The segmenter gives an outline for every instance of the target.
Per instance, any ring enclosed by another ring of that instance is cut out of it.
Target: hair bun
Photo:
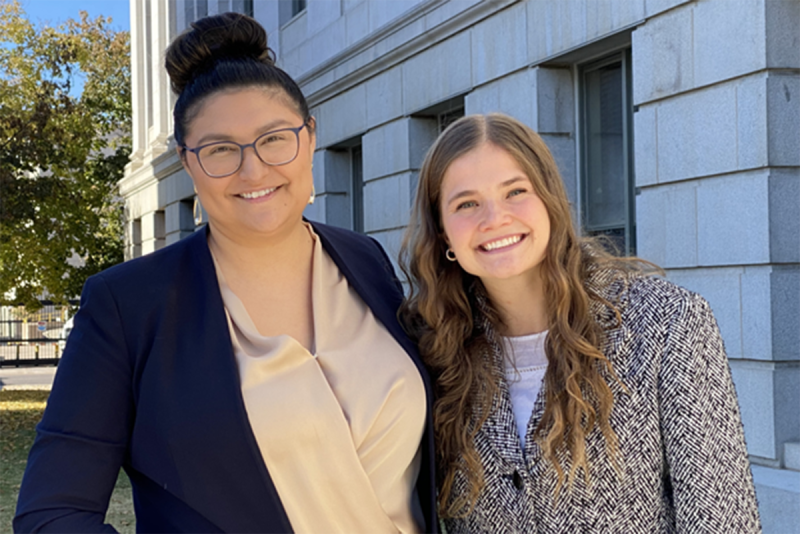
[[[200,19],[192,23],[190,28],[175,39],[167,49],[165,64],[173,90],[178,95],[199,74],[212,68],[217,61],[225,59],[250,59],[269,65],[274,65],[274,53],[267,45],[267,34],[263,27],[253,18],[237,13],[230,12]]]

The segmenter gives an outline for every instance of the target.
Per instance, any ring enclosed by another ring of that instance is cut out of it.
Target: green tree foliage
[[[60,304],[79,295],[86,277],[123,260],[122,202],[116,191],[130,152],[131,104],[129,33],[110,30],[111,18],[91,19],[82,11],[80,21],[70,20],[57,27],[35,27],[26,17],[17,0],[0,0],[0,303],[37,307],[42,295]],[[84,85],[78,96],[75,87],[82,80]]]

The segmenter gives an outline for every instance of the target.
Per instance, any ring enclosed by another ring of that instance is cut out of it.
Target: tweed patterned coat
[[[562,490],[558,501],[554,499],[557,477],[532,435],[543,413],[543,390],[535,403],[522,450],[514,420],[507,384],[503,378],[502,355],[497,344],[492,355],[501,384],[490,417],[477,434],[474,442],[485,470],[485,487],[468,517],[444,520],[448,534],[488,532],[497,533],[760,533],[760,522],[736,395],[718,327],[706,300],[665,280],[637,275],[619,277],[601,269],[589,284],[619,308],[623,321],[618,325],[613,314],[599,305],[593,308],[606,332],[604,351],[627,390],[611,379],[610,384],[615,398],[610,423],[619,438],[621,477],[607,460],[602,433],[596,427],[586,438],[586,453],[590,468],[590,481],[587,485],[580,469],[571,491]],[[466,483],[462,473],[457,473],[453,492],[465,491]],[[567,474],[572,466],[566,452],[558,458]],[[480,321],[487,337],[494,338],[490,325],[484,320]]]

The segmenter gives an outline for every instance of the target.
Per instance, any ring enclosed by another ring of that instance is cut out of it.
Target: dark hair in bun
[[[177,144],[182,147],[188,125],[204,99],[221,90],[239,87],[262,86],[282,89],[296,107],[304,122],[310,119],[307,102],[295,81],[285,72],[275,65],[274,53],[267,45],[267,33],[256,20],[244,15],[231,12],[199,19],[173,41],[167,49],[165,63],[173,91],[179,96],[174,109],[174,133]]]

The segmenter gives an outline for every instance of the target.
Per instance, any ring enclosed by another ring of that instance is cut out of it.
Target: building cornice
[[[300,76],[296,80],[302,88],[311,108],[401,63],[407,59],[459,33],[520,0],[481,0],[453,15],[459,0],[435,0],[431,2],[424,2]],[[162,179],[180,170],[181,162],[175,151],[168,149],[150,160],[146,151],[140,159],[133,158],[126,171],[126,176],[118,182],[121,196],[127,198],[157,183]],[[167,142],[168,147],[172,146],[171,135]]]
[[[384,71],[470,27],[520,0],[481,0],[457,14],[449,16],[448,10],[452,10],[455,0],[442,1],[438,0],[421,4],[297,78],[297,82],[302,88],[311,107],[318,105]]]
[[[125,198],[127,198],[157,183],[161,180],[175,173],[181,169],[182,165],[179,156],[175,150],[167,150],[150,161],[149,164],[143,164],[128,174],[118,182],[120,195]]]

